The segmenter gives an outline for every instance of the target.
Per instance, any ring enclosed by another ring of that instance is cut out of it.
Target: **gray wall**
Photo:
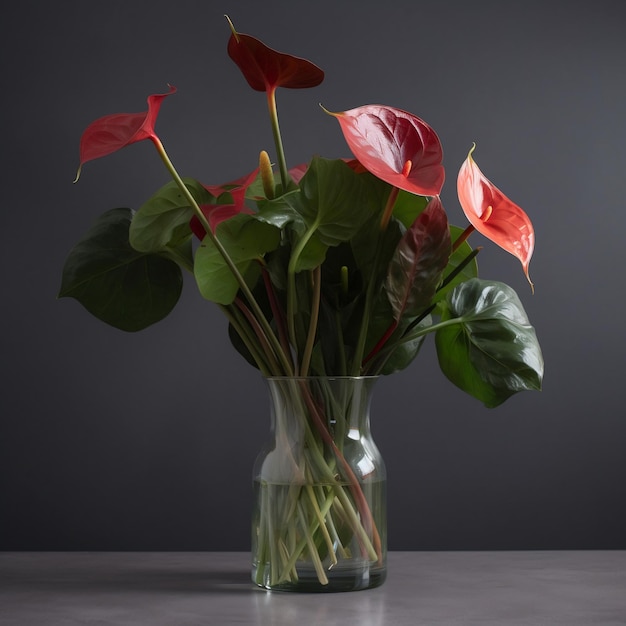
[[[378,384],[372,426],[389,470],[390,548],[395,549],[501,549],[626,548],[626,461],[624,280],[625,180],[626,8],[621,0],[492,2],[323,0],[315,2],[109,1],[15,2],[2,17],[2,263],[0,415],[0,549],[248,549],[251,464],[269,429],[263,381],[231,350],[220,313],[188,282],[180,305],[166,321],[131,336],[93,320],[74,300],[55,300],[65,255],[98,213],[115,206],[137,207],[169,177],[149,144],[139,144],[86,166],[80,183],[73,185],[80,133],[95,117],[116,112],[145,110],[145,97],[174,83],[180,91],[164,103],[157,129],[180,171],[212,185],[250,171],[261,148],[272,148],[262,95],[251,91],[224,52],[229,32],[222,14],[229,13],[240,30],[257,36],[275,48],[309,58],[326,70],[326,81],[314,91],[279,94],[279,105],[288,159],[294,165],[317,153],[331,157],[348,156],[336,122],[319,111],[318,102],[335,111],[378,102],[407,109],[426,119],[441,135],[449,178],[442,197],[453,223],[465,224],[456,199],[455,175],[473,140],[478,143],[476,160],[491,179],[532,216],[538,241],[531,269],[537,292],[532,297],[517,260],[475,235],[471,243],[486,245],[479,258],[482,276],[507,281],[521,296],[542,342],[546,363],[545,391],[516,396],[492,412],[452,387],[438,370],[431,342],[410,369]]]

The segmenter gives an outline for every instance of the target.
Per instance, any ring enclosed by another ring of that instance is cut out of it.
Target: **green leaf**
[[[295,266],[295,271],[300,272],[304,270],[308,270],[313,269],[320,265],[324,262],[329,246],[322,241],[317,232],[315,232],[308,240],[298,256]]]
[[[130,244],[137,250],[145,252],[157,252],[168,247],[175,247],[191,236],[191,231],[189,223],[194,214],[194,210],[176,183],[172,181],[163,187],[146,202],[140,208],[134,216],[130,229]],[[199,205],[211,203],[215,198],[196,180],[186,177],[183,181],[193,197]]]
[[[379,215],[368,221],[355,235],[351,240],[351,245],[354,257],[359,270],[366,280],[377,279],[384,279],[388,264],[391,259],[402,236],[403,232],[401,224],[395,220],[390,221],[385,231],[381,233]],[[374,265],[376,247],[380,247],[378,267]]]
[[[402,370],[409,366],[416,358],[422,346],[425,336],[421,336],[409,341],[404,342],[396,346],[385,360],[383,366],[376,372],[382,375],[388,375]],[[427,315],[416,327],[417,329],[426,328],[432,325],[431,317]]]
[[[305,231],[306,227],[300,215],[292,206],[297,200],[293,198],[300,195],[300,190],[296,189],[288,194],[271,200],[262,199],[257,201],[258,212],[257,219],[282,229],[289,224],[293,225],[294,230],[301,233]]]
[[[456,286],[470,279],[478,276],[478,268],[476,259],[472,259],[445,287],[438,289],[432,301],[437,302],[443,300]],[[473,252],[472,248],[467,242],[463,242],[451,255],[443,276],[444,280],[448,276]],[[453,241],[464,231],[461,228],[450,225],[450,232],[451,240]]]
[[[540,390],[542,381],[544,365],[541,351],[534,329],[530,324],[519,298],[513,289],[502,283],[474,278],[456,287],[448,296],[442,321],[455,322],[438,330],[436,334],[437,353],[442,371],[456,385],[489,407],[495,407],[517,392],[525,390]]]
[[[183,281],[181,270],[175,262],[156,254],[146,254],[133,249],[129,242],[129,228],[134,215],[130,209],[119,208],[105,212],[71,251],[65,263],[59,297],[72,297],[79,301],[88,311],[101,320],[123,331],[138,331],[166,317],[175,306],[181,293]]]
[[[219,224],[215,234],[248,284],[253,285],[256,281],[260,270],[256,261],[266,253],[277,248],[280,242],[280,230],[272,225],[259,221],[253,216],[246,214],[240,214]],[[233,302],[239,288],[239,284],[222,256],[207,235],[195,254],[194,273],[200,291],[204,298],[217,303],[227,305]]]
[[[329,160],[317,157],[312,160],[310,166],[300,182],[301,194],[283,196],[303,218],[308,228],[316,231],[319,238],[325,245],[332,246],[350,240],[371,215],[371,202],[367,195],[371,185],[369,177],[355,173],[343,160]]]
[[[417,218],[425,209],[429,202],[429,197],[416,195],[400,189],[393,208],[393,214],[407,229],[411,226]]]

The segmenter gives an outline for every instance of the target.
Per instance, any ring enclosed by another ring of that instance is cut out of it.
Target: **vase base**
[[[297,579],[278,582],[270,582],[269,577],[270,568],[268,563],[265,567],[261,565],[253,565],[252,576],[252,581],[258,586],[271,591],[314,593],[322,593],[345,592],[363,590],[377,587],[383,584],[386,578],[386,567],[375,564],[367,563],[363,566],[356,566],[344,567],[336,566],[324,572],[329,582],[322,584],[314,568],[297,568]]]

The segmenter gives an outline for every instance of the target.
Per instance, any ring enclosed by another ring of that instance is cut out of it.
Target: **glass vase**
[[[270,397],[271,439],[254,464],[254,504],[252,530],[252,579],[257,585],[271,590],[294,591],[348,591],[376,587],[384,582],[386,575],[386,476],[384,463],[370,433],[370,404],[376,377],[279,377],[267,379]]]

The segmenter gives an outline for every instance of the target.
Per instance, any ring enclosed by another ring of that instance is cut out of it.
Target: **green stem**
[[[456,324],[461,324],[465,322],[465,318],[461,317],[457,317],[442,321],[414,332],[410,332],[405,334],[397,340],[393,342],[393,346],[387,346],[390,350],[398,346],[441,329]]]
[[[317,266],[312,272],[313,290],[313,300],[311,308],[311,315],[308,334],[300,370],[300,376],[307,376],[309,369],[317,330],[321,297],[321,266]]]
[[[270,376],[271,372],[270,368],[262,352],[259,350],[255,341],[256,338],[240,311],[235,307],[232,306],[218,305],[242,340],[254,359],[259,369],[264,376]]]
[[[277,329],[278,330],[279,340],[285,354],[289,356],[291,355],[287,333],[285,326],[285,317],[284,312],[277,298],[275,290],[265,263],[261,263],[262,275],[268,298]]]
[[[243,314],[253,331],[270,366],[271,372],[275,375],[280,375],[280,367],[276,359],[275,355],[263,330],[258,322],[252,313],[239,298],[235,298],[235,304]]]
[[[296,287],[295,283],[296,267],[300,256],[304,248],[317,228],[317,222],[314,222],[307,230],[297,243],[293,251],[288,265],[287,280],[287,319],[289,338],[294,349],[296,362],[298,361],[298,345],[295,326],[296,294]],[[295,375],[299,374],[296,370]]]
[[[229,269],[237,281],[240,288],[267,336],[280,361],[286,375],[292,375],[293,373],[291,365],[271,327],[253,294],[227,251],[212,231],[208,221],[191,193],[176,170],[168,156],[163,145],[159,139],[154,137],[153,142],[167,169],[194,211],[209,238],[224,260]]]
[[[357,376],[361,374],[362,364],[369,325],[370,315],[376,289],[378,285],[377,274],[378,276],[378,267],[380,262],[381,250],[380,239],[376,249],[373,265],[373,271],[367,287],[360,328],[355,351],[353,358],[351,376]]]
[[[267,96],[268,106],[273,134],[280,172],[282,185],[282,193],[286,193],[290,179],[287,167],[286,162],[278,118],[275,95],[275,87],[267,91]]]

